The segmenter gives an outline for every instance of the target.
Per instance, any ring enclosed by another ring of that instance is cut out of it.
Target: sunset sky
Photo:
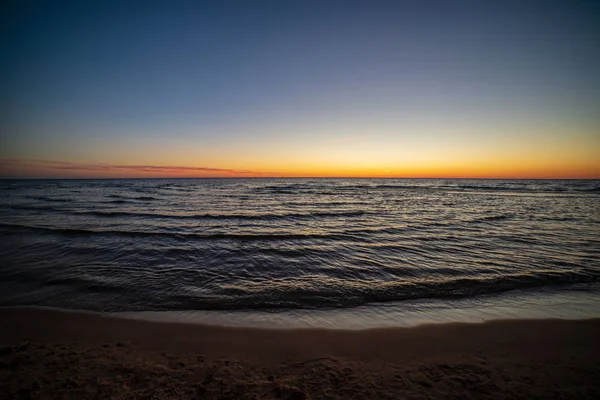
[[[424,1],[371,1],[243,1],[197,2],[189,1],[141,2],[89,1],[16,1],[2,7],[0,177],[117,177],[294,176],[600,178],[600,2],[579,0],[551,1]]]

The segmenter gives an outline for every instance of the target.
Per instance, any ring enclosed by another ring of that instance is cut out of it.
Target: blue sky
[[[275,172],[284,175],[370,175],[390,171],[399,176],[431,172],[432,168],[473,168],[501,175],[503,166],[521,165],[536,173],[561,170],[600,172],[590,148],[600,149],[600,51],[600,2],[564,1],[476,2],[468,1],[378,2],[127,2],[15,2],[5,7],[2,49],[3,120],[0,159],[157,165],[180,165]],[[558,166],[551,162],[564,152],[564,158]]]

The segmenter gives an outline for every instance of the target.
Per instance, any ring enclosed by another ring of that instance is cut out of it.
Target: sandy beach
[[[70,399],[93,398],[124,399],[134,398],[281,399],[356,399],[540,398],[575,399],[600,397],[600,320],[536,320],[496,321],[477,324],[444,324],[405,328],[352,331],[307,329],[301,330],[277,330],[234,328],[119,319],[95,314],[16,308],[0,310],[0,398]]]

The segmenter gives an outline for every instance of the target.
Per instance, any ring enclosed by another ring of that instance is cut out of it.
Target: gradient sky
[[[600,178],[600,1],[373,1],[362,2],[344,1],[214,1],[121,2],[105,1],[14,1],[2,7],[0,177],[316,176],[477,177]]]

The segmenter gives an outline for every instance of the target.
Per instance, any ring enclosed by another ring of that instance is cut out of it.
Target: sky
[[[514,1],[258,1],[45,1],[3,1],[0,34],[0,178],[212,177],[231,176],[531,178],[600,178],[600,2],[579,0]]]

